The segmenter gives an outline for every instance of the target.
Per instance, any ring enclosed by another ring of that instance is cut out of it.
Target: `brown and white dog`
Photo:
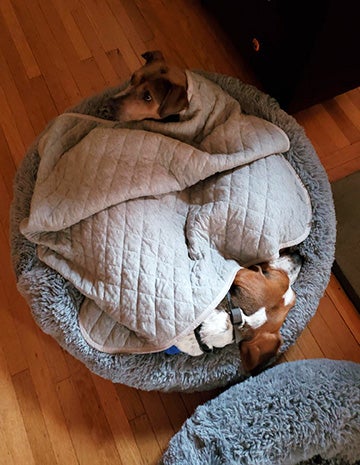
[[[192,334],[188,335],[176,344],[177,348],[183,352],[196,356],[238,341],[243,368],[248,372],[252,372],[269,362],[279,351],[282,341],[280,329],[289,311],[295,305],[295,294],[291,286],[296,279],[301,267],[301,258],[296,254],[284,254],[278,259],[248,268],[241,268],[236,275],[228,296],[221,303]]]
[[[113,96],[108,103],[107,110],[110,114],[111,118],[121,122],[138,121],[146,119],[152,119],[161,120],[173,115],[177,115],[188,107],[187,83],[187,79],[185,71],[174,66],[167,65],[161,52],[159,51],[148,51],[141,55],[145,60],[145,65],[133,73],[131,77],[129,86],[121,92]]]
[[[243,366],[246,371],[251,372],[265,364],[278,353],[282,342],[280,329],[289,311],[295,305],[295,294],[291,287],[297,276],[301,267],[298,255],[283,255],[278,259],[249,268],[243,268],[238,271],[228,295],[195,331],[181,339],[175,346],[181,351],[195,357],[216,348],[221,348],[236,341],[240,343],[240,350]],[[191,95],[185,70],[166,64],[161,51],[147,51],[142,56],[146,63],[132,75],[128,86],[121,92],[113,96],[107,104],[106,112],[110,118],[121,122],[140,121],[145,119],[166,120],[173,115],[181,115],[187,109]]]

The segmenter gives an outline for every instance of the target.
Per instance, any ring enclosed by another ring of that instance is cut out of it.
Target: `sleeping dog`
[[[278,352],[282,342],[280,329],[289,311],[295,305],[295,294],[291,287],[298,275],[301,267],[301,258],[296,254],[283,254],[278,259],[248,268],[242,268],[236,274],[233,285],[225,299],[221,303],[192,334],[188,335],[176,344],[177,348],[184,352],[194,356],[200,355],[213,349],[223,347],[234,342],[239,342],[242,363],[245,370],[251,372],[269,362]]]

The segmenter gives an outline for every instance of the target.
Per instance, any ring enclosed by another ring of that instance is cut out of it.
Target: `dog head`
[[[234,305],[243,311],[243,320],[240,330],[241,337],[240,348],[241,357],[244,369],[249,372],[259,369],[273,358],[279,351],[282,341],[280,329],[289,311],[295,305],[295,294],[291,287],[289,274],[282,269],[273,268],[269,262],[249,268],[243,268],[236,275],[231,291],[231,299]]]
[[[187,89],[187,80],[185,71],[181,70],[176,67],[167,65],[161,52],[159,51],[147,51],[142,56],[145,60],[145,65],[133,73],[128,87],[122,92],[112,97],[109,103],[110,110],[113,118],[122,122],[135,121],[140,121],[146,119],[152,119],[161,120],[169,116],[178,114],[188,106]]]

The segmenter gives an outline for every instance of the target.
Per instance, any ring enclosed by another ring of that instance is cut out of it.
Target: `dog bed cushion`
[[[264,119],[242,113],[238,102],[211,81],[197,74],[188,72],[188,83],[192,90],[190,103],[178,123],[147,121],[124,125],[74,113],[66,113],[58,117],[40,139],[38,146],[40,161],[29,217],[22,222],[20,230],[29,240],[38,244],[37,252],[40,259],[67,279],[86,297],[81,307],[79,320],[84,337],[94,347],[107,352],[141,353],[158,352],[176,344],[178,339],[194,330],[226,295],[240,265],[245,266],[277,258],[280,250],[300,243],[310,233],[311,209],[308,194],[290,164],[280,153],[289,150],[289,141],[283,130]]]
[[[68,351],[83,362],[94,372],[113,381],[148,390],[183,390],[188,391],[211,388],[242,380],[245,376],[242,367],[237,346],[233,345],[206,355],[194,358],[184,354],[168,355],[164,353],[144,354],[105,354],[88,345],[80,330],[78,315],[84,297],[72,283],[37,258],[35,245],[19,232],[19,224],[28,217],[39,165],[38,138],[27,153],[17,173],[14,185],[14,199],[11,210],[11,239],[13,264],[17,277],[19,290],[27,299],[34,317],[42,330],[51,335]],[[276,101],[259,90],[236,79],[216,74],[199,72],[218,84],[239,102],[244,113],[262,118],[281,128],[290,140],[290,149],[284,155],[296,172],[309,193],[313,214],[310,234],[297,248],[304,261],[301,272],[294,287],[297,294],[297,304],[290,313],[282,329],[284,341],[283,351],[293,344],[315,311],[327,285],[334,256],[335,232],[335,218],[330,187],[326,174],[311,144],[301,128],[292,117],[280,109]],[[96,117],[105,117],[104,104],[109,96],[121,89],[115,88],[88,99],[69,111]]]
[[[281,364],[255,377],[230,388],[216,398],[197,408],[191,418],[187,420],[179,432],[171,439],[169,446],[162,459],[161,465],[254,465],[337,464],[355,464],[360,458],[360,364],[344,361],[337,361],[325,359],[316,359]]]

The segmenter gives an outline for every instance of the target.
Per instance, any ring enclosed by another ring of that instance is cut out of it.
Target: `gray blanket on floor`
[[[59,116],[48,129],[39,142],[40,165],[31,205],[30,216],[22,222],[21,231],[27,238],[37,244],[40,259],[63,275],[86,297],[80,313],[80,322],[84,336],[91,345],[106,352],[146,353],[165,349],[196,327],[225,296],[240,265],[244,266],[276,257],[282,248],[298,244],[306,238],[310,230],[311,212],[309,196],[293,168],[280,153],[289,149],[289,141],[282,129],[263,119],[242,113],[238,102],[209,80],[189,72],[188,80],[191,91],[190,105],[179,123],[147,122],[122,125],[88,116],[68,113]]]
[[[360,463],[360,364],[344,361],[337,361],[325,359],[316,359],[281,364],[256,377],[232,387],[216,398],[197,408],[192,417],[186,421],[182,428],[171,440],[169,446],[162,459],[161,465],[315,465],[356,465]]]

